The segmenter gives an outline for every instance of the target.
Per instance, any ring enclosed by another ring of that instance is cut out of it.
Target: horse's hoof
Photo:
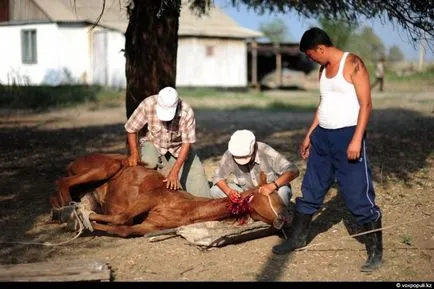
[[[66,229],[69,231],[76,232],[80,230],[80,221],[74,216],[70,218],[69,218],[67,222],[66,223]]]
[[[74,211],[74,207],[72,206],[64,206],[66,207],[57,208],[53,208],[51,212],[51,219],[60,223],[64,223],[71,219],[75,219],[76,218],[73,211]]]
[[[61,220],[61,209],[55,208],[54,207],[51,211],[51,220],[54,221],[60,222]]]

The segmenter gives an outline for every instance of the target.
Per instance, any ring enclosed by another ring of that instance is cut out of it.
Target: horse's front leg
[[[108,223],[114,225],[123,225],[130,224],[132,223],[132,219],[129,215],[122,213],[114,215],[107,215],[101,214],[93,213],[89,215],[89,220],[91,221]]]
[[[145,221],[140,224],[131,226],[125,225],[121,225],[119,226],[103,224],[95,223],[92,224],[94,230],[98,230],[117,235],[122,237],[135,236],[143,236],[148,233],[154,231],[162,229],[154,224],[149,222],[145,220]]]

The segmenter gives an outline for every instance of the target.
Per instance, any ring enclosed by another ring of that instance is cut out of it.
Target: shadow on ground
[[[2,232],[0,239],[0,264],[42,261],[51,256],[56,248],[29,247],[23,244],[15,244],[6,242],[22,242],[36,239],[38,242],[51,241],[59,234],[60,229],[43,229],[44,234],[34,230],[34,225],[50,212],[48,198],[54,191],[54,181],[65,173],[65,165],[78,156],[92,152],[125,153],[124,149],[110,149],[126,142],[122,123],[118,124],[69,129],[49,130],[18,127],[0,128],[0,228]],[[384,184],[395,178],[401,179],[411,188],[412,174],[428,166],[427,161],[433,151],[434,135],[434,118],[420,114],[414,111],[402,109],[387,109],[374,112],[367,135],[368,153],[373,170],[375,180]],[[225,111],[197,110],[197,139],[196,148],[201,159],[218,158],[225,152],[230,135],[237,129],[250,129],[254,131],[258,140],[268,143],[291,160],[303,166],[297,154],[297,148],[314,115],[310,113],[283,111],[271,112],[256,110]],[[312,238],[325,231],[345,217],[346,212],[339,198],[333,198],[325,204],[325,208],[312,225]],[[257,277],[261,280],[266,276],[272,280],[278,279],[280,265],[288,261],[289,256],[272,258],[264,266],[263,275]]]

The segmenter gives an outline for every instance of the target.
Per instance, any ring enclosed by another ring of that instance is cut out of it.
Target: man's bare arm
[[[140,161],[140,156],[138,148],[138,140],[137,133],[127,133],[127,140],[129,148],[129,155],[128,162],[130,166],[136,166]]]
[[[355,89],[358,99],[360,107],[357,123],[356,129],[353,136],[352,140],[348,148],[347,153],[349,159],[356,159],[360,157],[361,145],[362,139],[367,127],[372,110],[372,103],[370,86],[369,75],[365,65],[360,57],[356,55],[350,55],[349,60],[351,71],[350,77]]]

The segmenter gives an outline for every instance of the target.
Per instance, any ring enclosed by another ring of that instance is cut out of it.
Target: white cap
[[[157,98],[157,102],[156,109],[157,117],[162,121],[171,121],[174,117],[176,112],[177,106],[179,100],[177,91],[174,88],[170,87],[165,87],[159,91]]]
[[[254,135],[251,131],[247,130],[238,130],[233,133],[230,139],[228,145],[228,149],[234,158],[234,159],[238,164],[243,165],[249,163],[252,157],[256,140]]]

